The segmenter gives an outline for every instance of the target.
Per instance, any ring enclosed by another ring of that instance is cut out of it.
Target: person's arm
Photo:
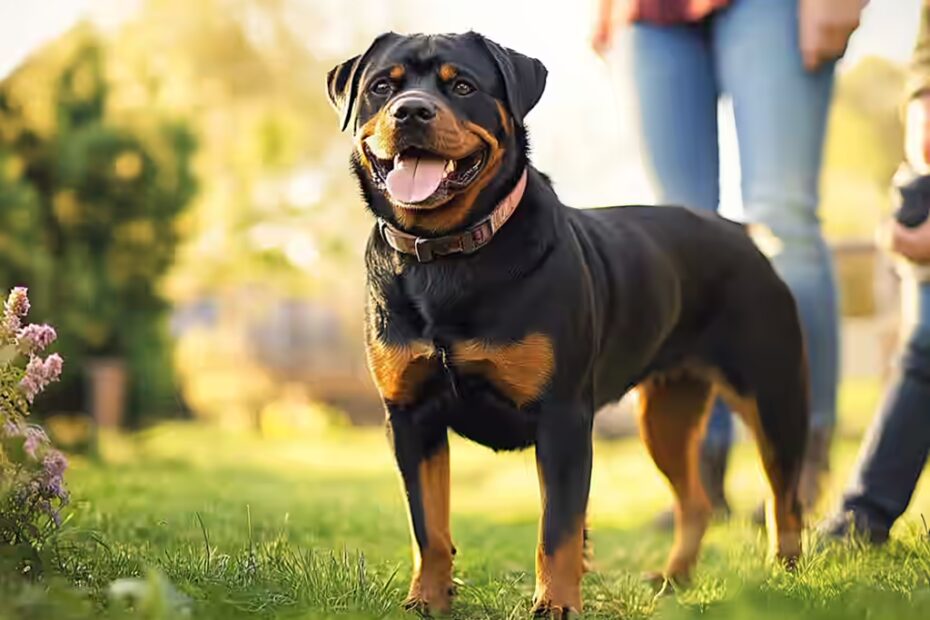
[[[591,43],[592,47],[597,54],[603,56],[610,50],[613,41],[615,24],[613,12],[614,6],[614,0],[598,0],[595,23],[591,39]]]
[[[926,0],[923,4],[917,41],[910,65],[906,91],[907,103],[905,126],[905,153],[909,166],[919,174],[930,174],[930,0]],[[895,222],[892,228],[891,241],[891,249],[917,263],[930,263],[930,219],[916,227],[909,228]]]
[[[824,63],[841,57],[844,53],[850,37],[859,24],[861,12],[869,0],[799,0],[799,43],[805,68],[812,71],[817,69]]]

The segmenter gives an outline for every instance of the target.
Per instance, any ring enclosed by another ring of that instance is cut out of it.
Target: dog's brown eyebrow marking
[[[439,76],[442,81],[447,82],[455,78],[458,74],[458,69],[450,63],[446,63],[440,66],[439,72]]]
[[[389,73],[389,77],[393,80],[399,80],[403,78],[406,72],[406,68],[402,65],[398,64],[392,66]]]

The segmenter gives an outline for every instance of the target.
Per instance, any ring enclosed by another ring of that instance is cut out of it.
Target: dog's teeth
[[[400,154],[399,153],[395,155],[394,161],[394,165],[395,167],[400,165],[402,158]]]
[[[448,174],[453,173],[455,170],[456,165],[454,160],[448,160],[445,168],[445,172]]]

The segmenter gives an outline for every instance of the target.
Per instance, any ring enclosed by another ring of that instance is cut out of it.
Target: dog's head
[[[437,233],[453,230],[488,214],[513,186],[526,164],[526,139],[522,121],[543,94],[547,72],[541,62],[501,46],[475,33],[407,36],[389,33],[377,37],[367,51],[333,68],[327,76],[328,96],[341,116],[343,129],[350,128],[354,135],[353,167],[369,206],[378,215],[405,229]]]

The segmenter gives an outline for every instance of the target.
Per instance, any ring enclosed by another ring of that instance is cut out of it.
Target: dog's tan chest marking
[[[437,364],[436,351],[434,345],[424,340],[416,340],[401,344],[388,344],[374,338],[369,341],[367,349],[369,367],[378,390],[385,401],[398,404],[408,404],[415,399],[419,387],[429,374],[432,367]]]
[[[554,370],[554,353],[551,339],[540,333],[532,333],[518,341],[506,344],[494,344],[478,339],[455,341],[451,347],[451,363],[457,373],[483,376],[520,408],[537,399],[551,378]],[[408,404],[414,401],[423,382],[430,374],[442,370],[439,353],[433,344],[424,340],[414,340],[401,344],[389,344],[373,338],[368,345],[368,361],[376,385],[385,401],[392,403]]]
[[[532,333],[518,341],[510,344],[498,345],[475,339],[456,342],[452,347],[452,361],[457,370],[463,373],[480,374],[489,380],[495,387],[512,400],[519,408],[537,399],[551,378],[554,368],[554,353],[551,339],[541,333]]]

